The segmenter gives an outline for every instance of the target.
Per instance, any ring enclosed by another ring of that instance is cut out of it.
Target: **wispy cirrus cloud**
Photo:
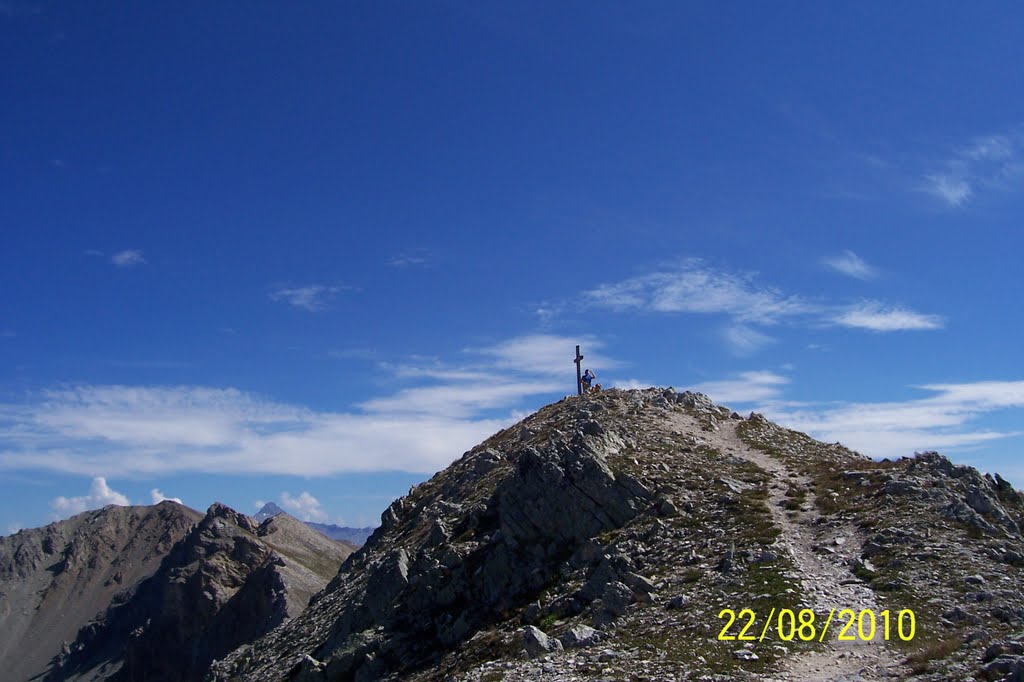
[[[899,401],[855,402],[802,402],[787,400],[785,395],[792,385],[790,378],[774,371],[763,370],[742,373],[725,379],[696,385],[691,389],[703,392],[719,403],[753,409],[782,425],[808,434],[824,442],[839,442],[872,457],[891,457],[908,456],[918,451],[933,450],[948,452],[962,451],[995,441],[1021,435],[1021,431],[979,427],[979,420],[1002,410],[1024,408],[1024,381],[984,381],[961,383],[935,383],[914,387],[929,394],[924,397]],[[1019,474],[1023,469],[1010,466],[999,470],[1005,475],[1017,474],[1017,484],[1024,483]]]
[[[301,286],[279,286],[269,293],[270,300],[287,303],[292,306],[311,312],[316,312],[326,309],[331,301],[339,292],[352,290],[354,288],[332,285],[316,284]]]
[[[823,259],[824,264],[831,269],[847,276],[866,281],[874,279],[879,276],[879,271],[874,267],[870,265],[854,252],[850,250],[845,250],[842,254],[835,256]]]
[[[147,262],[142,251],[135,249],[126,249],[113,254],[110,259],[113,264],[122,268],[128,268],[146,264]]]
[[[686,259],[673,266],[616,282],[602,284],[581,294],[582,308],[595,307],[622,313],[693,314],[723,316],[729,321],[720,335],[733,353],[740,356],[750,355],[774,340],[763,328],[783,324],[813,326],[837,326],[883,332],[938,329],[945,325],[942,317],[876,301],[862,301],[851,304],[787,293],[776,287],[761,283],[755,275],[731,272],[709,266],[699,259]],[[854,276],[866,277],[877,271],[851,252],[847,252],[837,260],[837,267]],[[544,305],[545,314],[567,307],[567,303],[557,305],[548,303]]]
[[[956,150],[947,158],[923,174],[920,189],[953,208],[963,208],[983,191],[1020,191],[1024,185],[1024,130],[1019,126],[1008,131],[976,137]]]
[[[840,326],[877,332],[886,332],[916,330],[933,330],[942,328],[946,321],[940,316],[920,313],[904,308],[870,300],[860,302],[842,309],[832,318],[833,323]]]
[[[401,252],[389,258],[385,264],[390,267],[398,268],[419,267],[424,267],[429,265],[433,262],[434,254],[430,251],[426,249],[412,249],[412,250]]]
[[[674,268],[629,278],[620,282],[601,285],[582,294],[583,303],[625,312],[630,310],[666,313],[695,313],[728,315],[740,321],[773,324],[784,318],[813,312],[818,306],[798,296],[787,295],[776,288],[758,283],[752,274],[734,273],[710,267],[698,259],[686,259]]]
[[[81,386],[47,390],[22,404],[0,404],[0,471],[35,469],[88,475],[145,476],[183,472],[324,475],[361,471],[402,471],[427,473],[439,470],[467,449],[512,422],[515,411],[574,392],[573,339],[551,335],[520,337],[466,349],[455,364],[430,363],[385,368],[404,389],[367,401],[348,411],[322,411],[278,402],[236,389],[189,386]],[[588,359],[602,361],[600,340],[586,336]]]
[[[717,403],[724,404],[733,404],[758,403],[766,401],[780,399],[783,388],[791,382],[789,378],[771,371],[747,371],[726,379],[706,382],[693,386],[691,390],[698,391],[705,394]]]
[[[738,356],[743,357],[751,355],[766,345],[776,341],[773,337],[759,331],[751,326],[740,323],[728,325],[722,332],[722,338],[733,353]]]
[[[838,441],[869,455],[879,457],[905,456],[917,451],[964,448],[1019,435],[1020,431],[1010,431],[972,427],[972,423],[979,417],[999,410],[1024,408],[1024,381],[981,381],[961,384],[930,384],[916,387],[933,394],[927,397],[898,402],[866,402],[819,406],[766,408],[766,414],[784,424],[829,442]]]
[[[143,252],[137,249],[126,249],[114,253],[109,256],[109,262],[118,267],[123,268],[131,268],[148,263]],[[83,251],[84,256],[108,259],[106,252],[96,249],[87,249]]]

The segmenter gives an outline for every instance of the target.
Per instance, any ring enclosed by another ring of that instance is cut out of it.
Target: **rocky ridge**
[[[184,537],[201,517],[199,513],[172,502],[164,502],[154,506],[119,507],[111,506],[77,515],[67,520],[0,538],[0,647],[0,667],[6,680],[24,680],[44,674],[64,643],[73,640],[78,630],[109,604],[116,594],[131,589],[157,571],[164,556]]]
[[[104,612],[81,628],[72,642],[57,659],[47,680],[103,679],[108,680],[201,680],[211,662],[301,613],[312,595],[324,587],[353,549],[328,539],[285,513],[259,523],[221,504],[214,504],[188,535],[171,548],[155,573],[115,598]]]
[[[823,444],[752,415],[746,420],[696,394],[649,388],[565,399],[500,432],[387,508],[381,526],[301,615],[213,665],[210,679],[225,680],[825,679],[899,679],[913,672],[925,679],[996,678],[1023,673],[1020,582],[1024,504],[1009,484],[931,454],[890,462],[875,462],[838,445]],[[773,623],[762,642],[719,641],[721,609],[752,609],[763,620],[772,608],[814,609],[822,618],[830,608],[916,610],[918,634],[909,643],[877,636],[866,642],[782,640]]]

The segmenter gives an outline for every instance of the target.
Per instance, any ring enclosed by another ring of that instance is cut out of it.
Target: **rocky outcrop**
[[[614,472],[608,460],[625,446],[616,433],[596,428],[592,413],[571,414],[562,432],[555,423],[537,424],[538,434],[529,429],[503,432],[390,506],[382,516],[382,525],[302,617],[270,634],[258,647],[244,648],[216,668],[218,676],[228,678],[251,666],[253,677],[285,676],[298,667],[307,678],[344,679],[412,670],[435,661],[439,655],[526,605],[555,580],[564,564],[591,538],[622,527],[651,507],[655,493],[629,472]],[[321,663],[315,667],[294,654],[301,651]],[[621,598],[609,599],[608,608],[621,609]]]
[[[201,680],[212,661],[257,638],[303,611],[312,595],[325,585],[352,550],[321,535],[288,515],[274,516],[261,524],[221,504],[214,504],[191,533],[172,549],[157,572],[129,592],[121,595],[103,615],[82,628],[47,679],[171,680]]]
[[[14,535],[0,538],[0,667],[4,680],[26,680],[46,673],[64,645],[74,639],[78,630],[104,610],[118,594],[132,589],[157,571],[162,560],[176,543],[184,537],[203,515],[173,502],[164,502],[154,506],[134,507],[109,506],[37,529],[23,530]]]

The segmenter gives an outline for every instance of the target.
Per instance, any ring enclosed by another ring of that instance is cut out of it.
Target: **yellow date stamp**
[[[872,641],[878,639],[889,640],[896,637],[903,641],[911,641],[916,633],[916,619],[912,609],[904,609],[895,614],[888,609],[876,613],[870,609],[831,609],[821,628],[816,624],[822,621],[812,609],[779,609],[773,608],[760,628],[754,627],[758,622],[758,615],[751,609],[743,609],[737,612],[732,609],[723,609],[717,617],[725,622],[718,636],[719,641],[763,641],[774,625],[774,636],[783,641],[825,641],[833,622],[837,641]],[[734,625],[738,626],[738,632],[732,633]],[[760,629],[760,637],[755,633]]]

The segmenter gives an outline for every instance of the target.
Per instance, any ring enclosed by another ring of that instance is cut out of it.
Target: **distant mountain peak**
[[[267,502],[253,517],[257,523],[261,523],[266,520],[275,516],[286,513],[286,512],[273,502]]]

